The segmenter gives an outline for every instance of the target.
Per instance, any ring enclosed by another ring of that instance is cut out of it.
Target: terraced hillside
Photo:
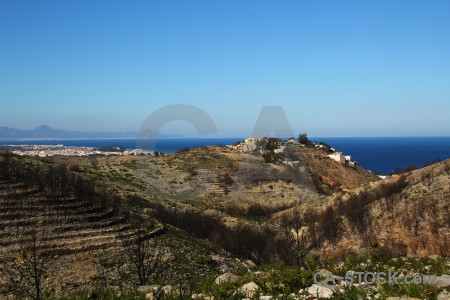
[[[36,299],[36,293],[32,296],[26,293],[38,290],[33,282],[39,277],[39,282],[53,293],[61,295],[111,281],[120,284],[122,288],[132,289],[139,285],[151,283],[151,280],[179,281],[192,274],[215,274],[217,265],[215,260],[223,260],[210,246],[170,226],[162,224],[149,215],[149,209],[139,207],[107,189],[94,185],[86,176],[59,165],[43,160],[16,156],[9,153],[0,151],[0,300],[5,295],[14,295],[13,299]],[[147,269],[151,265],[158,265],[158,270],[154,269],[142,279],[134,268],[137,259],[142,259]]]
[[[6,180],[0,180],[0,245],[3,251],[14,253],[25,243],[30,239],[30,234],[37,228],[43,232],[43,246],[46,252],[59,255],[64,254],[78,253],[98,249],[105,249],[120,245],[124,239],[132,237],[134,230],[124,214],[117,213],[114,209],[100,206],[95,206],[86,202],[81,202],[72,197],[70,198],[57,196],[51,197],[36,188],[31,188],[19,182]],[[149,235],[153,235],[162,229],[162,225],[149,231]]]
[[[98,184],[123,195],[131,195],[141,197],[152,203],[175,202],[170,205],[177,205],[181,202],[194,207],[212,208],[218,211],[235,216],[267,216],[295,206],[300,202],[322,199],[328,194],[347,188],[354,188],[380,179],[361,167],[353,168],[342,165],[330,159],[324,150],[305,147],[296,150],[303,159],[301,164],[292,166],[285,163],[266,163],[261,155],[250,153],[243,153],[231,148],[215,146],[196,148],[185,152],[156,157],[123,156],[111,157],[74,157],[69,159],[62,157],[48,157],[48,161],[74,166]]]

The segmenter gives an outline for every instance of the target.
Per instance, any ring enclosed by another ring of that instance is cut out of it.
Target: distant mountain
[[[114,138],[138,138],[138,132],[98,132],[76,131],[71,131],[55,129],[45,125],[43,125],[31,130],[23,130],[15,128],[5,127],[0,127],[0,139],[70,139],[75,139]],[[183,137],[178,135],[169,135],[159,134],[158,137],[164,138]]]

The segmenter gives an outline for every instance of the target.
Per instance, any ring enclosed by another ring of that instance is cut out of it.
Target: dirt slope
[[[331,194],[341,189],[355,188],[356,187],[367,184],[371,182],[380,180],[379,177],[359,166],[353,168],[339,163],[329,158],[326,152],[320,149],[304,147],[301,152],[308,167],[309,172],[312,174],[315,184],[319,190],[327,194]]]
[[[310,244],[314,244],[315,249],[325,255],[337,255],[347,253],[360,253],[367,251],[371,242],[380,243],[382,249],[388,254],[406,256],[425,256],[435,254],[446,256],[450,254],[450,159],[409,173],[372,183],[369,185],[338,193],[328,198],[328,204],[316,208],[313,219],[308,224],[304,224],[308,230],[317,230],[317,236],[322,237],[322,242],[310,239]]]

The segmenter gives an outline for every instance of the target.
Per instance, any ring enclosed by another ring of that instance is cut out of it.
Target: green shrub
[[[345,256],[344,263],[346,268],[349,268],[354,266],[355,264],[356,266],[356,258],[351,254],[349,254]]]
[[[308,269],[312,269],[317,267],[319,258],[316,254],[312,253],[308,253],[305,257],[305,264]]]

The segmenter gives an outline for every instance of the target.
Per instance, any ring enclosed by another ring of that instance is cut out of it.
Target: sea
[[[397,168],[404,168],[409,165],[416,164],[420,168],[427,162],[439,159],[444,160],[450,158],[450,137],[311,137],[311,141],[321,141],[330,145],[338,151],[351,156],[353,160],[357,161],[359,165],[375,173],[384,174],[390,173]],[[67,146],[102,147],[119,145],[129,149],[141,148],[142,143],[134,139],[78,139],[74,140],[43,140],[15,141],[0,141],[0,145],[22,145],[26,144],[55,145],[61,144]],[[172,138],[158,139],[156,142],[156,151],[167,153],[172,153],[183,148],[187,147],[191,148],[196,147],[214,145],[231,145],[244,140],[241,136],[236,138]]]

